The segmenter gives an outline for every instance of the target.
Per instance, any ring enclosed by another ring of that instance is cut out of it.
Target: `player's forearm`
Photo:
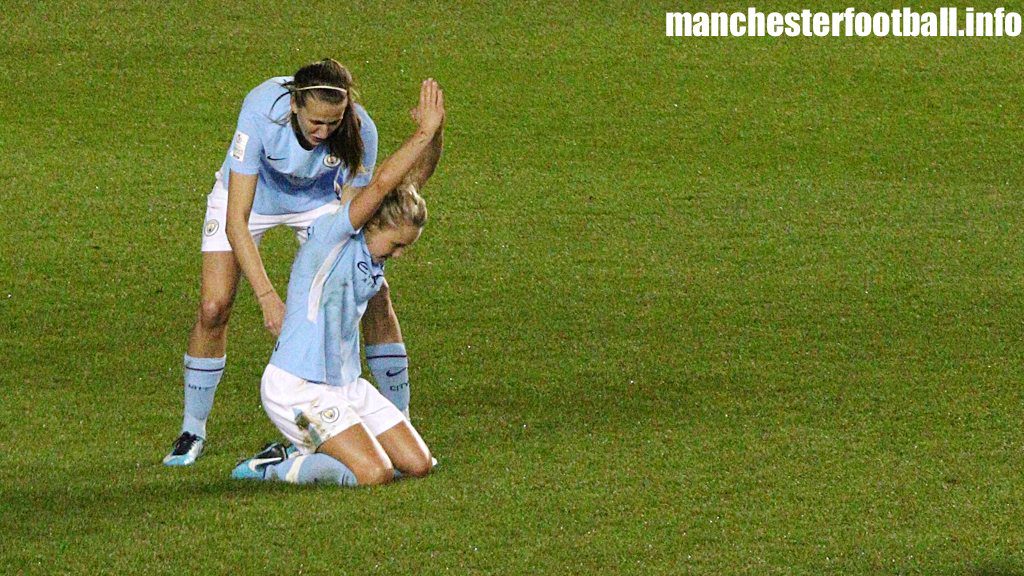
[[[249,230],[248,221],[255,197],[258,178],[256,174],[243,174],[231,171],[229,177],[228,203],[225,232],[240,268],[256,294],[260,295],[272,288],[257,248]]]
[[[401,183],[406,176],[428,150],[433,140],[433,135],[417,129],[417,132],[406,141],[400,149],[387,159],[376,174],[375,179],[379,178],[375,192],[380,194],[381,198]],[[369,187],[373,187],[375,183],[371,180]]]
[[[353,200],[349,210],[352,226],[357,229],[362,227],[374,214],[387,194],[402,182],[416,161],[430,145],[443,122],[444,116],[444,103],[443,92],[435,80],[427,79],[421,84],[418,110],[415,114],[419,127],[409,139],[393,154],[385,161],[374,175],[366,189]]]
[[[376,170],[372,179],[365,189],[357,195],[350,209],[350,215],[353,227],[358,229],[368,221],[379,207],[385,196],[401,182],[419,157],[429,146],[434,134],[421,129],[416,131],[409,139]]]
[[[226,232],[234,254],[241,270],[257,297],[274,289],[267,274],[257,247],[248,229],[247,222],[242,226],[234,225],[230,220]]]
[[[442,154],[443,146],[443,124],[435,134],[426,150],[418,159],[406,177],[405,180],[414,184],[418,191],[421,191],[428,179],[433,175]]]

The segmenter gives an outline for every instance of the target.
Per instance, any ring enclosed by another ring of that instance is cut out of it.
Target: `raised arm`
[[[442,122],[426,150],[418,159],[402,182],[412,183],[418,192],[422,192],[422,189],[434,172],[442,154],[443,142],[444,123]],[[414,109],[410,112],[414,120],[417,120],[418,109]]]
[[[441,127],[444,117],[443,92],[435,80],[427,79],[422,83],[418,109],[418,128],[410,138],[376,170],[369,184],[352,201],[349,211],[352,227],[358,229],[364,226],[378,209],[385,196],[402,182],[419,158],[427,151]]]

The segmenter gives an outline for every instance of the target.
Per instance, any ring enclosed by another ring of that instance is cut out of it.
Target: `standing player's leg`
[[[409,419],[410,389],[409,362],[397,316],[392,305],[388,283],[385,279],[380,290],[368,303],[362,321],[363,336],[366,342],[365,351],[367,362],[380,393],[394,404]]]
[[[164,459],[164,464],[171,466],[191,465],[203,453],[206,436],[206,422],[212,409],[215,393],[223,372],[226,360],[227,327],[236,292],[239,276],[239,268],[232,252],[203,252],[200,306],[195,323],[190,333],[187,352],[184,358],[184,415],[181,433],[170,452]]]

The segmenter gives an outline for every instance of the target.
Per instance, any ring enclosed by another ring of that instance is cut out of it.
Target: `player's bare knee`
[[[427,476],[432,471],[433,465],[431,457],[425,454],[423,458],[418,458],[412,462],[411,462],[408,470],[403,470],[403,473],[414,477],[421,478]]]
[[[389,465],[385,464],[381,464],[363,469],[356,473],[358,484],[364,486],[380,485],[385,484],[393,480],[394,476],[394,469]]]
[[[200,304],[199,317],[199,322],[202,327],[209,330],[221,328],[227,324],[230,314],[232,306],[232,301],[225,299],[203,299]]]

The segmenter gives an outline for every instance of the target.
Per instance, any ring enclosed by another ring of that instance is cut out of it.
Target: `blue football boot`
[[[203,454],[205,443],[204,438],[198,436],[188,432],[182,432],[180,436],[175,440],[172,450],[163,460],[163,464],[169,466],[188,466],[194,464],[197,459]]]

